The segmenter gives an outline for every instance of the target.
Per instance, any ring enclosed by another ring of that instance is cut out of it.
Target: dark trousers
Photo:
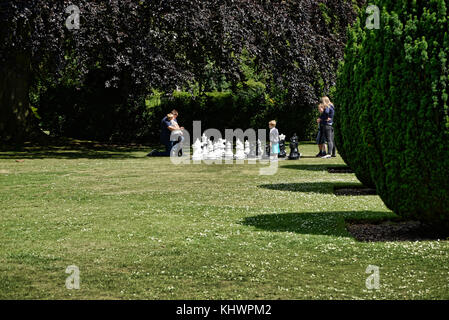
[[[166,140],[162,140],[161,143],[164,144],[165,147],[165,151],[161,152],[157,152],[152,156],[169,157],[170,155],[170,153],[173,147],[175,142],[168,139]]]
[[[323,125],[322,127],[323,131],[321,132],[322,134],[324,133],[325,140],[327,141],[328,145],[328,152],[327,152],[330,156],[331,152],[334,156],[336,152],[334,140],[334,130],[332,125]]]
[[[172,155],[178,154],[179,156],[182,155],[182,146],[185,139],[182,135],[181,135],[177,141],[170,141],[169,139],[161,142],[165,147],[165,151],[163,152],[158,152],[154,154],[154,156],[158,157],[168,157]]]

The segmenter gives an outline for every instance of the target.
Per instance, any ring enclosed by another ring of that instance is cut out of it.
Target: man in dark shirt
[[[161,121],[161,125],[160,123],[161,128],[160,141],[162,144],[166,145],[167,141],[170,141],[170,137],[171,131],[169,128],[171,127],[171,124],[170,119],[169,121],[166,115]]]
[[[163,152],[159,152],[155,150],[151,151],[147,156],[149,157],[156,156],[170,156],[170,153],[173,147],[175,142],[170,140],[171,131],[175,130],[175,127],[172,126],[170,121],[166,115],[161,121],[161,128],[160,141],[165,147],[165,151]]]

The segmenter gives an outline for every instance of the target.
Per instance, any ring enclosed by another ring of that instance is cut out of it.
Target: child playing
[[[270,134],[270,152],[271,150],[270,157],[270,161],[277,161],[279,153],[280,153],[279,142],[280,141],[279,137],[279,133],[277,129],[276,128],[276,122],[277,121],[273,120],[269,122]]]

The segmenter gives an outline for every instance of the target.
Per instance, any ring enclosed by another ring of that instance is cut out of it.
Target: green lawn
[[[393,215],[377,196],[338,197],[333,194],[333,185],[359,184],[353,174],[328,174],[326,166],[343,164],[342,158],[315,160],[316,146],[302,144],[299,150],[309,157],[296,161],[281,161],[278,173],[273,176],[259,176],[259,165],[172,165],[168,158],[145,158],[146,150],[137,148],[101,150],[85,149],[40,149],[33,152],[0,152],[0,299],[449,299],[449,243],[445,241],[362,243],[355,241],[346,231],[343,219],[388,217]],[[69,264],[79,266],[81,282],[79,291],[65,288],[66,268]],[[380,290],[371,291],[365,287],[367,265],[380,266]]]

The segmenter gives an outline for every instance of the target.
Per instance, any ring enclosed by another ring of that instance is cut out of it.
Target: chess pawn
[[[203,156],[202,155],[201,142],[198,138],[195,143],[192,146],[193,151],[192,160],[197,161],[198,161],[202,160]]]
[[[264,155],[264,150],[263,152],[262,144],[260,139],[258,139],[257,144],[257,155],[259,159],[262,159]]]
[[[248,156],[250,152],[250,144],[248,140],[246,140],[245,143],[244,152],[246,157],[248,157]]]
[[[238,139],[237,138],[236,147],[236,154],[235,156],[236,160],[243,160],[245,159],[244,146],[242,142]]]
[[[214,153],[215,159],[221,159],[221,143],[218,139],[218,141],[214,143]]]
[[[221,141],[221,147],[220,145],[221,153],[221,157],[224,158],[225,156],[226,141],[227,140],[223,139]]]
[[[257,146],[255,141],[248,143],[250,144],[249,149],[248,159],[256,159],[257,155]]]
[[[233,160],[234,158],[234,154],[232,149],[232,145],[231,142],[226,142],[225,159],[228,160]]]

